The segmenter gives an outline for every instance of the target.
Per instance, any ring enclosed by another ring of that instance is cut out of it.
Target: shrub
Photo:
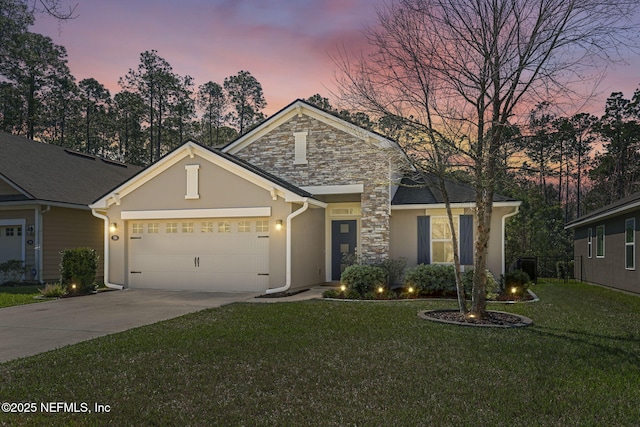
[[[370,265],[364,265],[356,264],[350,266],[345,269],[341,276],[340,282],[350,290],[356,290],[360,296],[363,296],[369,292],[373,291],[380,286],[385,286],[386,282],[386,273],[382,268]]]
[[[556,265],[557,279],[569,279],[573,278],[574,274],[574,261],[572,260],[570,261],[558,261]]]
[[[530,281],[529,275],[525,271],[521,270],[512,270],[514,271],[507,272],[504,277],[505,287],[505,292],[506,292],[516,297],[522,297],[526,292],[529,287]]]
[[[338,290],[334,289],[331,289],[324,291],[322,295],[324,299],[325,298],[339,298],[341,294],[342,293]]]
[[[94,249],[86,248],[76,248],[62,251],[61,272],[61,284],[66,287],[69,293],[89,293],[93,291],[97,288],[95,281],[98,259]]]
[[[0,264],[0,278],[7,282],[12,283],[17,283],[23,280],[28,268],[22,260],[14,259],[10,259]]]
[[[67,292],[66,287],[59,283],[55,283],[51,284],[47,284],[43,289],[39,289],[39,291],[44,297],[51,298],[58,298],[64,296]]]
[[[431,294],[441,292],[455,291],[455,271],[453,265],[429,264],[421,264],[407,271],[406,276],[405,285],[413,287],[420,293]]]
[[[486,270],[486,284],[485,286],[486,298],[491,300],[496,299],[499,293],[500,286],[493,275],[489,270]],[[471,294],[473,287],[473,276],[475,270],[471,269],[464,272],[462,279],[463,285],[466,293]]]
[[[389,259],[384,260],[382,263],[378,264],[378,267],[382,268],[385,272],[387,285],[391,288],[401,286],[404,280],[404,275],[406,267],[406,258],[400,258],[395,260]]]

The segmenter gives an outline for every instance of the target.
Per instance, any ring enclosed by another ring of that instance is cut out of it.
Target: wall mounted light
[[[283,221],[281,220],[276,220],[276,230],[281,230],[283,226]]]
[[[111,233],[113,233],[117,231],[117,223],[113,222],[115,223],[111,223],[109,229]]]

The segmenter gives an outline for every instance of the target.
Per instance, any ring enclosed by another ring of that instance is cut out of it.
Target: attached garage
[[[264,291],[269,285],[269,218],[213,218],[197,219],[191,218],[179,220],[148,220],[129,221],[129,287],[134,288],[153,288],[172,289],[187,288],[192,290],[213,291],[227,291],[232,288],[237,291]]]
[[[279,292],[291,288],[313,285],[324,281],[324,212],[326,204],[311,197],[309,193],[236,158],[189,141],[140,173],[105,195],[90,206],[94,215],[105,222],[105,284],[112,287],[229,292]],[[310,251],[317,255],[309,256]]]

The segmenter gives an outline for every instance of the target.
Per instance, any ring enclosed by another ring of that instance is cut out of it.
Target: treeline
[[[210,81],[196,87],[193,77],[176,75],[169,63],[154,50],[141,52],[139,64],[119,79],[120,92],[113,94],[93,77],[77,81],[68,69],[66,48],[55,44],[49,37],[27,31],[33,21],[33,12],[26,2],[11,0],[1,0],[0,5],[0,130],[133,164],[148,165],[190,137],[210,146],[221,145],[233,139],[264,119],[262,111],[266,106],[261,84],[247,71],[241,71],[219,83]]]

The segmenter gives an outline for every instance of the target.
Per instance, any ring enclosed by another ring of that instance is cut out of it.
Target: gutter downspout
[[[104,274],[104,282],[107,287],[113,289],[122,290],[125,286],[114,284],[109,282],[109,219],[106,215],[98,213],[95,209],[92,209],[92,214],[98,218],[103,219],[104,223],[104,268],[103,266]]]
[[[43,245],[43,221],[42,216],[47,213],[51,210],[51,205],[47,205],[44,209],[40,206],[35,209],[35,220],[36,238],[36,242],[35,247],[37,251],[37,257],[39,282],[42,284],[44,283],[43,278],[43,253],[44,253],[42,245]]]
[[[303,206],[299,209],[293,212],[287,216],[286,223],[286,276],[285,285],[280,287],[266,290],[266,294],[269,294],[287,291],[290,288],[292,279],[291,269],[292,263],[292,249],[291,245],[292,239],[292,231],[291,227],[292,219],[299,215],[303,213],[308,209],[309,205],[305,197]]]
[[[502,269],[501,274],[504,275],[506,271],[505,258],[506,236],[506,229],[505,231],[506,223],[506,219],[510,217],[514,216],[519,213],[519,207],[521,206],[516,206],[514,211],[508,214],[502,215]]]

